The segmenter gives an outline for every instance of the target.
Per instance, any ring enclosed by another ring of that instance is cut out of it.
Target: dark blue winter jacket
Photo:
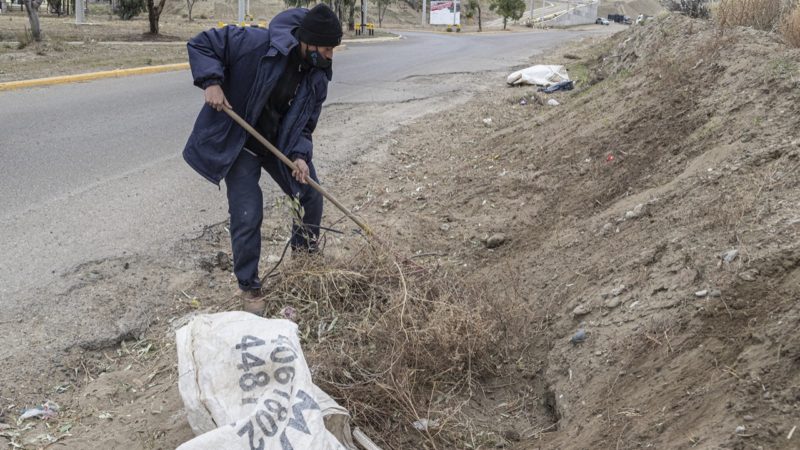
[[[202,88],[214,83],[221,84],[224,94],[236,113],[254,127],[270,93],[286,67],[289,53],[299,42],[292,34],[308,11],[302,7],[285,11],[274,17],[267,29],[230,26],[204,31],[188,42],[189,58],[194,84]],[[183,152],[185,161],[199,173],[217,185],[228,172],[242,149],[248,134],[224,112],[218,112],[206,104],[202,108]],[[326,95],[332,71],[313,68],[301,81],[291,106],[283,118],[274,144],[286,155],[301,155],[307,161],[311,162],[313,154],[312,136]],[[290,169],[281,164],[285,177],[291,180]]]

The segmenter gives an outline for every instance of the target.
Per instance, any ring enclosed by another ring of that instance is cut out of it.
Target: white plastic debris
[[[43,405],[37,406],[37,407],[25,410],[19,418],[19,422],[32,418],[36,418],[47,419],[52,418],[56,416],[59,409],[59,406],[55,403],[50,401],[46,401]]]
[[[558,106],[560,104],[557,100],[553,99],[549,99],[547,103],[548,105],[553,106]]]
[[[438,428],[439,424],[438,420],[431,420],[423,418],[416,421],[412,424],[414,428],[420,431],[427,431],[430,429]]]
[[[525,84],[542,86],[546,87],[564,81],[569,81],[570,79],[564,66],[560,65],[536,65],[514,72],[507,77],[507,83],[511,85],[516,85]]]
[[[354,450],[348,412],[314,384],[300,345],[295,322],[279,319],[264,319],[245,312],[226,312],[217,314],[198,315],[176,333],[180,393],[184,403],[189,424],[198,436],[180,446],[179,450],[224,449],[232,450],[258,448],[263,450],[304,449],[333,450]]]

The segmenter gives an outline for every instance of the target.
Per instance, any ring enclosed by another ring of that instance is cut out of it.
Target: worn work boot
[[[242,306],[242,310],[259,316],[263,316],[266,308],[266,297],[262,292],[260,288],[255,290],[242,290],[237,294],[241,300]]]

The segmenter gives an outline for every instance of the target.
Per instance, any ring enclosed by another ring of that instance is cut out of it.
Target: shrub
[[[789,6],[787,0],[721,0],[716,6],[714,12],[715,19],[721,27],[743,26],[766,31],[775,31],[779,26],[781,22],[781,18]]]
[[[708,0],[668,0],[665,4],[668,10],[679,12],[693,18],[700,18],[705,19],[710,17],[709,3]]]
[[[782,23],[780,31],[787,43],[795,47],[800,47],[800,4],[791,11],[791,12],[787,14]]]
[[[130,20],[132,19],[145,10],[145,4],[143,0],[119,0],[118,6],[116,12],[120,19],[125,20]]]
[[[33,42],[34,40],[32,33],[26,26],[24,32],[18,33],[16,37],[18,42],[17,49],[21,50],[25,48]]]

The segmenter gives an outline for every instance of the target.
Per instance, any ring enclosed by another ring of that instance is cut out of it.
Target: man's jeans
[[[260,289],[261,285],[258,275],[258,269],[261,247],[261,227],[264,208],[262,191],[259,183],[262,167],[271,176],[285,194],[292,195],[290,179],[284,178],[278,168],[283,163],[274,156],[257,157],[246,150],[242,150],[225,178],[229,208],[234,271],[241,289],[246,290]],[[291,244],[293,249],[304,249],[315,248],[322,216],[323,198],[319,193],[308,185],[301,185],[299,201],[304,211],[302,228],[295,222],[292,228]],[[314,181],[318,181],[313,163],[308,162],[310,176]]]

